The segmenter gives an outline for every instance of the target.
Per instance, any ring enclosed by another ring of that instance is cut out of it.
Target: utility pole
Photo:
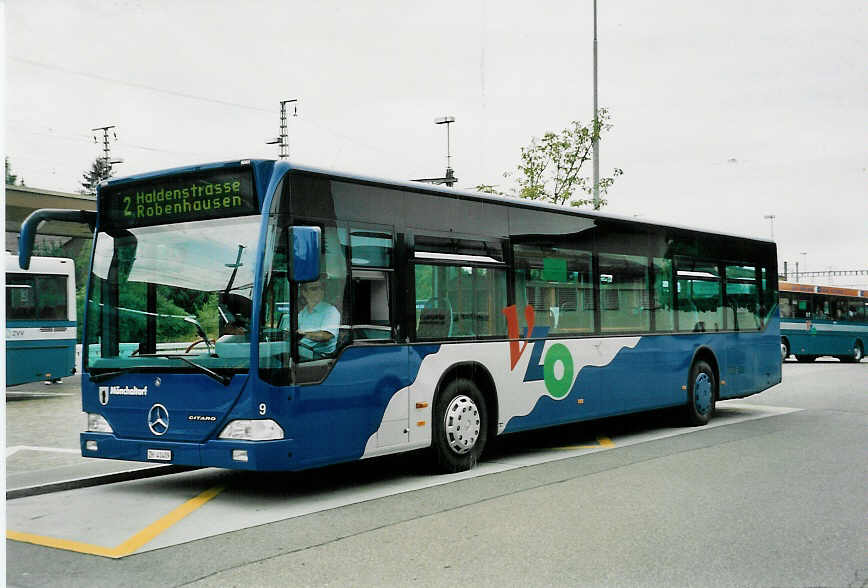
[[[774,241],[774,219],[777,217],[773,214],[768,214],[763,216],[763,218],[768,220],[770,221],[771,235],[771,240]]]
[[[111,159],[109,133],[110,130],[115,142],[116,140],[117,142],[116,125],[110,125],[108,126],[100,127],[91,129],[93,132],[102,131],[103,137],[103,148],[104,156],[101,158],[106,166],[107,176],[111,174],[113,164],[123,163],[123,158]],[[93,137],[95,143],[99,143],[95,134]]]
[[[266,144],[277,144],[280,148],[279,155],[280,159],[287,159],[289,155],[289,146],[287,124],[286,105],[292,103],[293,105],[293,117],[298,117],[297,111],[298,99],[289,99],[280,101],[280,121],[280,133],[278,137],[266,141]]]
[[[593,5],[593,111],[593,206],[594,210],[600,210],[599,181],[599,135],[598,112],[597,62],[598,47],[597,40],[597,2],[594,0]]]

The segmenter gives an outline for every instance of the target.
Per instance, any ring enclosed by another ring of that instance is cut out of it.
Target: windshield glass
[[[252,309],[252,291],[260,218],[256,216],[134,228],[108,233],[99,233],[95,244],[87,322],[87,361],[89,368],[112,370],[137,367],[193,368],[190,363],[210,368],[245,369],[249,367],[249,328]]]

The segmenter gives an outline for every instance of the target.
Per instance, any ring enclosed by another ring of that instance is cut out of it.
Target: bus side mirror
[[[293,253],[292,264],[292,280],[296,282],[309,282],[318,280],[320,272],[321,229],[317,227],[305,226],[294,226],[291,233]]]
[[[29,269],[30,261],[34,247],[35,237],[39,227],[44,221],[55,221],[81,223],[88,224],[92,232],[96,224],[97,213],[93,211],[60,209],[42,209],[32,212],[24,221],[21,227],[19,245],[19,267],[25,270]]]

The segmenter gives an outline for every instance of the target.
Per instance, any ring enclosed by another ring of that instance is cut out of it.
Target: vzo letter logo
[[[507,320],[507,330],[509,339],[510,371],[514,370],[520,358],[526,350],[530,339],[536,339],[533,343],[530,359],[523,382],[543,380],[550,395],[556,399],[562,399],[569,393],[574,373],[573,359],[569,350],[564,344],[558,343],[549,346],[541,365],[540,361],[549,327],[534,328],[535,320],[533,306],[527,305],[524,310],[527,327],[523,341],[520,340],[517,309],[516,305],[510,305],[502,310]]]

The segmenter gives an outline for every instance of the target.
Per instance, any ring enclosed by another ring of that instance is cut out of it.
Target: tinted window
[[[678,327],[680,331],[714,331],[721,330],[723,323],[723,318],[721,306],[721,288],[719,271],[715,263],[678,258],[676,264],[678,272],[677,291]]]
[[[506,318],[501,311],[506,305],[506,271],[501,269],[465,266],[422,264],[415,264],[416,328],[416,339],[434,339],[480,337],[496,335],[506,337]]]
[[[299,341],[299,362],[314,361],[335,356],[349,341],[350,308],[348,306],[349,298],[345,296],[347,287],[347,240],[346,229],[327,225],[323,230],[323,251],[321,255],[321,275],[318,281],[300,285],[299,290],[298,330],[302,332],[311,332],[311,336],[303,336]]]
[[[7,315],[9,319],[52,320],[67,320],[67,277],[55,275],[37,275],[7,274],[6,295],[6,303]]]
[[[813,313],[812,318],[819,320],[830,320],[833,318],[834,310],[834,302],[830,296],[814,296],[814,302]]]
[[[515,297],[517,308],[522,309],[529,305],[534,309],[535,327],[544,326],[550,327],[550,334],[590,333],[594,331],[593,304],[593,283],[591,278],[592,260],[591,252],[559,246],[548,246],[519,244],[514,246],[515,286]],[[521,310],[518,314],[520,330],[526,329],[524,314]]]
[[[794,316],[794,302],[792,297],[788,294],[782,294],[779,299],[779,310],[781,318],[790,318]]]
[[[6,274],[6,311],[8,319],[33,319],[37,318],[36,307],[36,300],[35,279],[32,275]]]
[[[762,325],[762,319],[760,311],[760,305],[759,292],[756,281],[756,268],[748,265],[726,265],[726,328],[734,330],[759,330]]]
[[[792,310],[792,317],[806,319],[811,318],[812,314],[812,300],[810,295],[806,294],[790,294],[792,302],[791,306]]]
[[[868,307],[868,301],[855,298],[848,299],[848,307],[847,314],[848,320],[857,321],[866,321],[866,307]]]
[[[648,273],[648,257],[640,256],[600,253],[599,258],[601,325],[602,332],[647,332],[650,328]]]
[[[352,227],[350,231],[351,259],[352,266],[363,267],[379,267],[390,268],[392,264],[393,237],[390,229]]]

